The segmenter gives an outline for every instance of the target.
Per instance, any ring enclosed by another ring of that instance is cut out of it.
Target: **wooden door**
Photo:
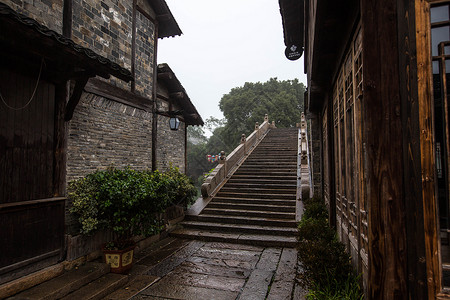
[[[60,257],[63,246],[64,226],[64,198],[53,198],[54,187],[53,182],[55,159],[54,141],[55,131],[55,85],[42,79],[38,80],[39,74],[44,70],[33,70],[28,74],[21,74],[8,69],[1,68],[0,73],[0,226],[0,283],[7,281],[24,274],[57,261]]]

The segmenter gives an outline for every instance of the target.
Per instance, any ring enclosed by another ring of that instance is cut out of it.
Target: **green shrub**
[[[318,239],[316,240],[304,240],[299,243],[299,258],[301,262],[303,270],[302,282],[307,286],[311,286],[313,283],[319,287],[326,286],[327,282],[327,276],[334,278],[339,283],[345,282],[348,276],[352,274],[353,270],[351,265],[349,262],[350,257],[345,251],[343,244],[336,239],[330,240]]]
[[[304,240],[310,241],[313,240],[324,240],[329,241],[335,239],[335,232],[330,228],[326,219],[305,218],[303,217],[299,223],[298,228],[298,233],[299,241],[301,242]]]
[[[171,165],[167,171],[164,174],[168,176],[172,179],[172,185],[169,194],[172,204],[177,204],[175,205],[182,204],[186,207],[194,203],[197,198],[198,192],[194,184],[193,180],[186,175],[180,172],[178,168]]]
[[[334,231],[328,224],[328,213],[324,204],[320,198],[315,197],[304,202],[305,206],[305,210],[301,220],[298,226],[298,255],[302,271],[299,275],[299,279],[303,285],[311,289],[307,299],[363,299],[359,286],[357,277],[354,272],[350,262],[350,257],[347,253],[343,244],[339,242]]]
[[[328,211],[326,207],[323,203],[319,202],[311,202],[306,206],[307,208],[304,212],[302,219],[306,218],[307,219],[311,218],[324,220],[327,221],[328,219]]]
[[[347,279],[344,283],[340,283],[335,280],[329,276],[327,276],[327,283],[321,287],[314,285],[307,294],[306,299],[311,300],[363,300],[364,297],[359,284],[360,276],[355,276],[357,275],[353,274],[347,277]]]
[[[192,200],[195,189],[190,183],[188,178],[177,169],[171,167],[165,174],[158,171],[136,171],[129,168],[122,170],[112,168],[104,171],[97,171],[82,178],[69,183],[69,197],[72,202],[71,212],[77,216],[81,228],[80,232],[84,234],[91,234],[100,229],[108,229],[116,233],[116,244],[123,244],[134,235],[141,235],[148,236],[159,232],[163,226],[161,215],[167,208],[181,199],[187,203]]]

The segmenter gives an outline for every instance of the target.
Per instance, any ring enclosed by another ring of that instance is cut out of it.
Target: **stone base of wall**
[[[81,235],[66,235],[67,254],[65,259],[69,262],[73,262],[73,266],[75,266],[86,261],[91,261],[97,259],[102,255],[101,246],[109,241],[113,240],[113,233],[106,231],[101,231],[91,236]],[[184,219],[184,208],[180,206],[172,206],[167,209],[163,217],[166,222],[166,226],[164,230],[158,234],[146,238],[142,236],[136,237],[134,239],[137,244],[136,251],[138,253],[142,249],[146,248],[153,243],[167,236],[169,232],[173,230],[176,226],[176,224]]]

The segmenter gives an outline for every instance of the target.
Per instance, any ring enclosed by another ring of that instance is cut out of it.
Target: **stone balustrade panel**
[[[251,150],[258,144],[265,135],[270,128],[270,125],[266,114],[265,121],[260,125],[255,126],[256,130],[248,137],[227,156],[224,163],[217,166],[214,170],[206,179],[201,188],[201,193],[203,198],[210,197],[220,184],[225,180],[227,176],[231,175],[240,164],[248,155]]]

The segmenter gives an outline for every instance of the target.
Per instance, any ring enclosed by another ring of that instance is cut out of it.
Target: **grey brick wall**
[[[153,77],[154,67],[154,62],[155,26],[151,21],[138,11],[137,13],[136,28],[136,48],[135,71],[135,84],[136,93],[149,98],[152,98]]]
[[[158,134],[157,145],[157,169],[162,171],[168,168],[171,162],[174,166],[179,167],[181,172],[185,174],[185,132],[186,128],[183,122],[180,125],[179,130],[175,131],[171,131],[168,123],[170,118],[163,116],[158,115],[158,126],[157,130]]]
[[[68,181],[81,177],[98,169],[104,169],[110,166],[121,168],[128,166],[137,169],[151,168],[152,130],[152,114],[144,111],[137,109],[88,93],[84,93],[76,109],[70,124],[68,143],[67,177]]]
[[[2,2],[6,4],[18,12],[29,17],[34,19],[38,22],[55,31],[60,34],[62,34],[63,6],[63,0],[2,0]]]

